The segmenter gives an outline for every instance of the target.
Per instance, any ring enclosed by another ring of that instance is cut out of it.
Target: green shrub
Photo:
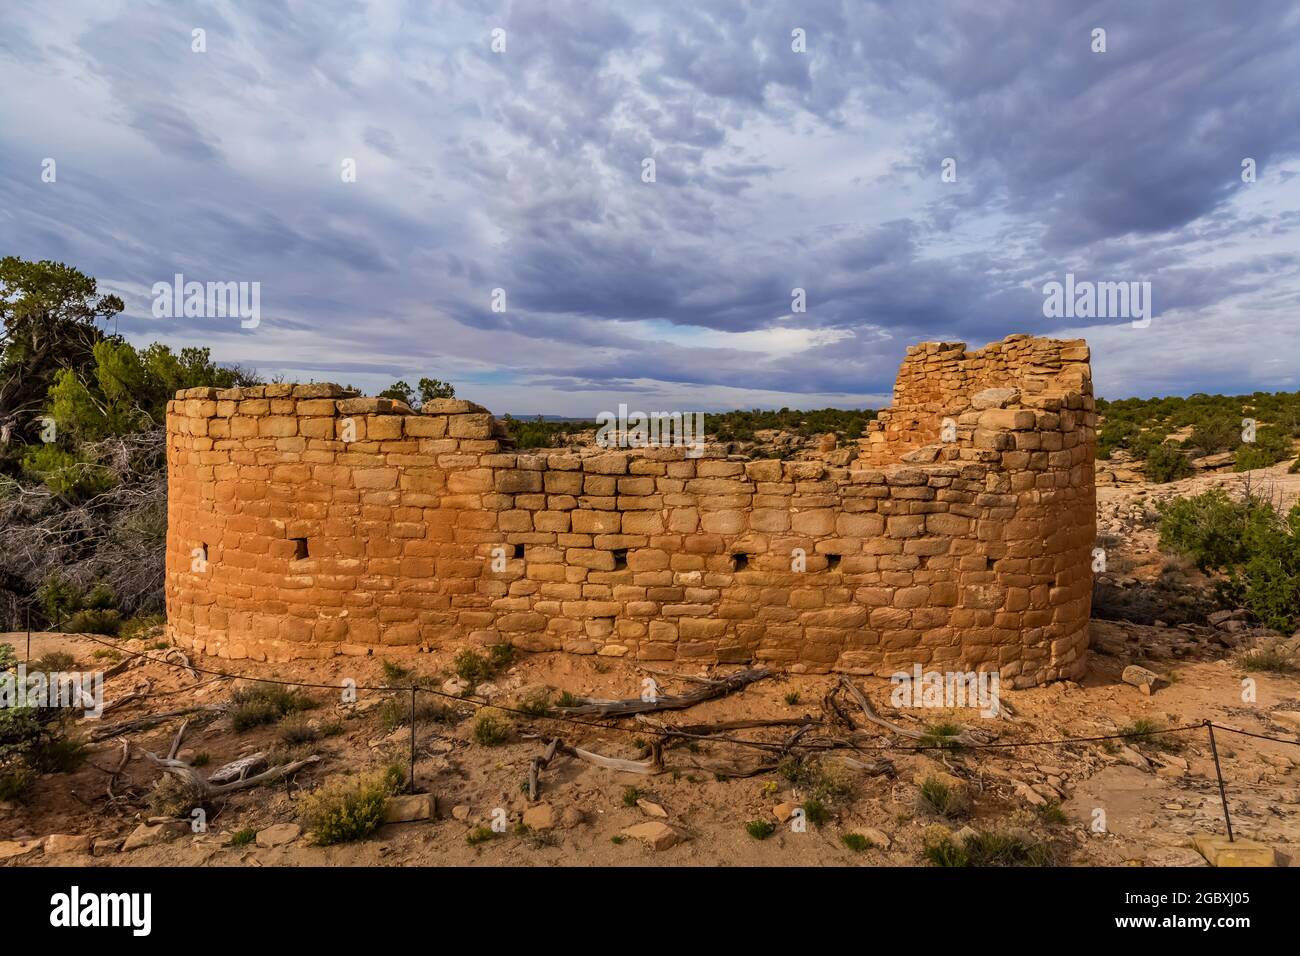
[[[776,826],[773,822],[765,820],[755,820],[747,823],[745,826],[747,833],[753,838],[757,840],[763,840],[772,835],[776,831]]]
[[[832,815],[830,810],[822,800],[816,797],[810,797],[801,805],[807,821],[820,828],[830,821]]]
[[[480,825],[470,830],[466,837],[467,844],[471,846],[475,846],[489,841],[495,838],[498,834],[488,826],[484,825]]]
[[[32,445],[21,460],[23,470],[30,476],[43,482],[50,491],[58,496],[76,501],[88,500],[112,488],[117,480],[112,470],[64,450],[54,443]]]
[[[980,833],[966,836],[959,844],[952,836],[928,843],[924,850],[925,857],[932,865],[941,867],[1048,866],[1053,865],[1055,854],[1049,844],[1035,841],[1023,835],[1006,833]]]
[[[313,708],[317,705],[300,690],[278,684],[260,683],[251,687],[238,689],[231,697],[231,716],[234,729],[240,733],[257,726],[276,722],[286,716]]]
[[[1166,752],[1174,753],[1184,749],[1184,741],[1177,735],[1164,732],[1165,728],[1160,722],[1141,716],[1129,724],[1120,728],[1118,733],[1127,737],[1130,744],[1149,747]]]
[[[924,734],[918,741],[918,746],[925,747],[936,747],[944,749],[960,749],[960,743],[954,738],[961,734],[961,727],[951,722],[941,722],[927,726]]]
[[[919,800],[922,809],[933,815],[949,819],[957,818],[965,815],[969,810],[969,800],[963,788],[951,785],[936,777],[927,777],[919,787]]]
[[[1148,482],[1166,483],[1190,476],[1194,471],[1185,453],[1174,446],[1161,442],[1150,449],[1146,456],[1143,474]]]
[[[1160,547],[1183,555],[1194,561],[1201,570],[1219,572],[1224,575],[1218,586],[1221,601],[1245,607],[1265,626],[1289,634],[1300,621],[1300,505],[1294,506],[1284,518],[1269,502],[1249,494],[1236,501],[1217,488],[1195,497],[1175,499],[1160,505]]]
[[[1247,671],[1280,673],[1284,674],[1293,672],[1296,668],[1296,660],[1276,650],[1257,649],[1241,654],[1237,660],[1238,665]]]
[[[458,676],[474,686],[489,679],[514,660],[514,647],[508,644],[498,644],[490,646],[487,657],[471,649],[462,650],[453,658],[453,669]]]
[[[515,703],[515,708],[530,716],[543,717],[550,715],[552,711],[549,692],[542,690],[536,690],[526,695]]]
[[[391,731],[403,726],[409,726],[411,719],[411,707],[409,694],[393,694],[383,704],[380,711],[381,721],[385,729]],[[431,699],[428,695],[418,694],[416,698],[415,719],[417,725],[430,722],[446,723],[451,721],[453,714],[451,707],[441,700]]]
[[[94,634],[117,637],[122,625],[118,610],[84,609],[74,613],[64,624],[62,629],[69,633]]]
[[[485,708],[478,713],[473,726],[473,736],[475,741],[482,746],[493,747],[503,744],[508,740],[514,728],[512,723],[504,712],[491,708]]]
[[[1240,443],[1235,449],[1236,453],[1233,471],[1242,472],[1270,466],[1292,455],[1292,444],[1290,438],[1271,426],[1262,426],[1257,429],[1254,443]]]
[[[4,643],[0,643],[0,673],[16,668],[18,662],[17,657],[12,644]]]
[[[874,843],[869,839],[861,834],[855,833],[842,834],[841,839],[845,846],[857,854],[865,851],[874,847]]]
[[[255,828],[244,828],[231,834],[230,843],[231,847],[241,847],[246,846],[254,842],[257,832]]]
[[[316,844],[324,846],[361,840],[373,833],[382,823],[389,798],[401,784],[395,783],[396,776],[389,769],[381,773],[372,774],[356,779],[339,781],[317,789],[302,799],[302,817]]]

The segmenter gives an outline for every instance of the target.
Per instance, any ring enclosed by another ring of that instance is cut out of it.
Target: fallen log
[[[168,720],[198,713],[222,713],[225,709],[217,705],[206,705],[185,708],[146,716],[91,730],[90,739],[95,742],[113,738],[122,734],[151,728]]]
[[[163,768],[164,772],[171,775],[196,792],[201,793],[205,799],[212,799],[239,790],[260,785],[290,776],[307,766],[317,763],[321,759],[319,755],[315,755],[271,768],[261,773],[220,784],[214,784],[200,776],[190,764],[174,758],[163,758],[144,750],[145,755],[154,763]]]
[[[638,698],[615,700],[598,700],[579,698],[580,703],[576,706],[554,708],[556,713],[567,716],[622,716],[688,708],[704,701],[728,695],[772,674],[771,670],[764,668],[754,668],[737,672],[683,694],[658,696],[650,700]]]

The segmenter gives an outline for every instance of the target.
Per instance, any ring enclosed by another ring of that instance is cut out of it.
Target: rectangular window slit
[[[308,539],[304,537],[302,538],[292,538],[295,548],[294,560],[303,560],[309,557]]]
[[[749,555],[744,553],[737,553],[732,555],[732,567],[733,571],[739,571],[744,570],[748,567],[749,559]]]
[[[838,569],[840,563],[841,555],[837,554],[827,554],[828,570],[834,571]]]
[[[627,558],[628,554],[628,549],[615,549],[611,551],[614,561],[614,571],[626,570],[628,566]]]

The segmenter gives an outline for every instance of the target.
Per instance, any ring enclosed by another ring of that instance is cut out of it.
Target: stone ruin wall
[[[392,400],[354,397],[330,384],[184,390],[168,407],[169,515],[166,586],[169,629],[178,644],[221,656],[269,660],[509,642],[519,647],[655,661],[764,662],[798,671],[887,675],[920,664],[928,670],[996,670],[1015,687],[1081,675],[1085,667],[1095,520],[1093,467],[1095,419],[1086,344],[1015,336],[971,352],[961,343],[924,343],[907,351],[893,401],[861,442],[808,461],[732,460],[719,445],[692,459],[683,448],[515,452],[493,416],[470,402],[438,399],[416,412]],[[798,548],[806,555],[804,570],[793,570]]]

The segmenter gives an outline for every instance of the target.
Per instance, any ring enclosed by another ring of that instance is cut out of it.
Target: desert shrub
[[[485,656],[472,649],[464,649],[452,659],[451,666],[460,680],[468,680],[469,684],[480,684],[511,663],[515,657],[515,648],[509,644],[493,644]]]
[[[1295,659],[1275,649],[1255,649],[1242,654],[1237,659],[1237,663],[1243,670],[1256,672],[1290,673],[1297,669]]]
[[[239,733],[257,726],[277,722],[286,716],[313,708],[317,705],[300,690],[277,684],[259,683],[251,687],[238,689],[231,697],[231,716],[234,729]]]
[[[1270,426],[1264,426],[1257,429],[1254,442],[1238,444],[1233,471],[1241,472],[1260,468],[1264,468],[1283,460],[1292,454],[1291,438]]]
[[[70,671],[74,669],[76,665],[75,659],[70,653],[58,651],[51,651],[29,664],[29,672],[41,672],[47,674]]]
[[[515,708],[530,716],[539,717],[546,717],[553,712],[549,692],[544,690],[535,690],[516,701]]]
[[[249,827],[241,829],[231,834],[230,843],[231,847],[241,847],[249,845],[253,843],[256,837],[257,829]]]
[[[961,734],[961,727],[951,722],[941,722],[927,726],[924,735],[918,740],[918,746],[927,747],[936,747],[944,749],[960,749],[960,743],[952,738]]]
[[[305,796],[302,801],[302,817],[316,844],[323,846],[361,840],[373,833],[382,823],[389,797],[401,786],[399,775],[390,768],[382,772],[352,779],[337,781],[322,787]]]
[[[1248,493],[1236,501],[1217,488],[1195,497],[1175,499],[1160,506],[1160,547],[1186,555],[1204,571],[1220,572],[1223,576],[1218,588],[1222,601],[1246,607],[1263,625],[1288,634],[1300,620],[1300,505],[1295,506],[1283,517],[1269,502]]]
[[[14,649],[12,644],[4,643],[0,645],[0,673],[15,668],[18,662]]]
[[[117,636],[120,631],[122,623],[119,612],[115,609],[83,609],[73,614],[64,624],[62,629],[70,633],[95,634],[110,636]]]
[[[854,780],[852,774],[840,763],[807,755],[786,758],[778,768],[778,773],[791,783],[804,789],[817,801],[832,803],[847,797],[853,792]]]
[[[924,855],[932,865],[940,867],[1049,866],[1055,862],[1055,853],[1049,844],[1037,841],[1025,835],[1012,833],[978,833],[966,835],[960,842],[950,836],[928,842],[924,849]]]
[[[865,851],[874,847],[874,843],[869,839],[861,834],[855,833],[848,833],[842,835],[841,839],[845,846],[857,854]]]
[[[1190,436],[1183,443],[1184,448],[1197,449],[1206,454],[1214,454],[1231,450],[1240,443],[1241,431],[1239,420],[1224,416],[1215,416],[1204,420],[1195,425]]]
[[[1059,801],[1048,801],[1041,806],[1037,808],[1039,817],[1045,822],[1052,824],[1064,824],[1068,822],[1068,818],[1062,809]]]
[[[928,777],[922,781],[918,792],[919,804],[922,810],[932,815],[948,819],[958,818],[966,815],[970,808],[969,799],[963,787],[952,785],[937,777]]]
[[[288,717],[279,726],[280,739],[284,743],[291,746],[313,743],[320,738],[320,732],[305,716],[299,714]]]
[[[494,708],[485,708],[476,715],[473,727],[473,736],[475,741],[482,746],[493,747],[503,744],[508,740],[513,731],[513,724],[505,713]]]
[[[154,629],[163,627],[166,623],[165,616],[160,614],[142,614],[131,618],[124,622],[119,633],[119,637],[124,640],[139,640],[149,636]]]
[[[1118,733],[1128,738],[1128,742],[1140,746],[1147,746],[1157,750],[1173,753],[1184,749],[1184,741],[1177,735],[1164,732],[1166,728],[1160,722],[1140,716],[1131,723],[1120,728]]]
[[[633,786],[629,786],[624,789],[622,796],[623,805],[630,808],[636,806],[642,795],[638,788]]]
[[[402,726],[409,726],[411,719],[411,708],[409,694],[394,694],[385,701],[380,710],[381,722],[386,730],[392,731]],[[443,701],[430,698],[426,695],[418,694],[416,698],[415,719],[417,725],[428,722],[447,723],[452,721],[454,713],[451,707]]]
[[[773,822],[765,820],[755,820],[746,823],[745,827],[748,834],[753,838],[757,840],[763,840],[772,835],[776,831],[776,826]]]
[[[1150,449],[1145,457],[1144,474],[1147,481],[1158,483],[1166,483],[1190,476],[1194,471],[1185,453],[1172,445],[1161,442]]]
[[[817,797],[809,797],[802,805],[806,821],[820,828],[830,821],[832,815],[831,811],[824,801]]]
[[[164,774],[154,785],[147,798],[147,805],[153,815],[177,818],[188,817],[194,809],[204,806],[205,793],[200,787],[182,780],[173,774]]]
[[[497,833],[488,826],[480,825],[470,830],[466,837],[467,845],[474,846],[490,841],[496,837]]]

